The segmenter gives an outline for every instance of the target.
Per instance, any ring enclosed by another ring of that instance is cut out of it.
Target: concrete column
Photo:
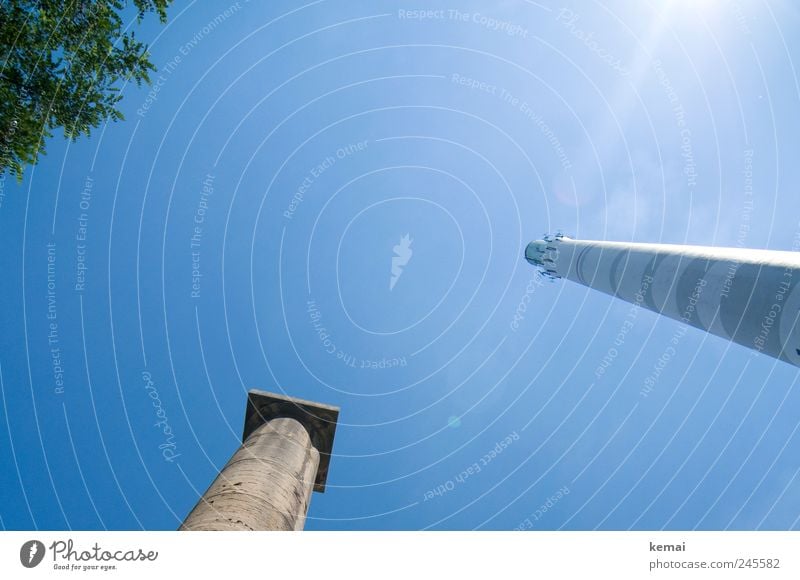
[[[179,530],[303,530],[312,490],[324,492],[328,466],[338,414],[338,408],[253,390],[249,395],[243,438],[244,442],[231,458],[180,527]]]
[[[576,240],[558,235],[531,242],[526,249],[526,259],[550,278],[565,278],[603,292],[794,365],[800,367],[800,252],[757,250],[750,249]]]

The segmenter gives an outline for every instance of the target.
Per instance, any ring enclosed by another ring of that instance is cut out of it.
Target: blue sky
[[[581,238],[790,249],[798,236],[798,82],[792,54],[798,54],[800,19],[793,3],[740,0],[538,3],[528,1],[424,3],[393,2],[177,2],[165,27],[148,19],[140,30],[159,69],[153,87],[124,87],[124,120],[68,145],[59,135],[22,183],[2,181],[0,315],[2,526],[6,529],[175,529],[240,441],[247,388],[260,388],[342,407],[326,494],[314,494],[306,529],[788,529],[800,526],[797,369],[689,328],[667,363],[658,365],[679,325],[569,282],[541,283],[521,255],[528,240],[559,229]],[[411,240],[401,264],[392,261],[404,235]]]

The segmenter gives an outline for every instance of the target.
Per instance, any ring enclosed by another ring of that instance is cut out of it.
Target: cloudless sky
[[[493,2],[175,2],[165,27],[148,17],[136,34],[149,43],[157,71],[152,87],[124,86],[123,120],[70,144],[57,135],[20,185],[6,177],[0,193],[0,418],[1,524],[6,529],[175,529],[240,443],[247,389],[258,388],[342,407],[326,493],[313,496],[307,529],[791,529],[800,525],[800,457],[798,369],[690,328],[669,357],[664,355],[680,325],[567,281],[542,282],[522,257],[526,243],[558,229],[580,238],[789,249],[800,248],[799,176],[800,88],[792,55],[800,54],[800,17],[789,0],[670,0],[540,3],[524,0]]]

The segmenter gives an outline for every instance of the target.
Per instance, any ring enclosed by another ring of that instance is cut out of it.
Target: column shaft
[[[307,430],[298,420],[282,417],[270,420],[253,431],[229,461],[181,526],[180,530],[297,530],[303,528],[320,460],[320,453],[313,445]]]
[[[792,364],[800,367],[800,253],[749,249],[575,240],[558,236],[530,243],[525,253],[529,262],[541,268],[548,276],[565,278],[603,292]]]

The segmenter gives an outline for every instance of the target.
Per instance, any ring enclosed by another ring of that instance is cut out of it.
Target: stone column
[[[324,492],[328,467],[339,408],[251,389],[249,394],[242,445],[234,454],[182,524],[179,530],[303,530],[312,491]]]

